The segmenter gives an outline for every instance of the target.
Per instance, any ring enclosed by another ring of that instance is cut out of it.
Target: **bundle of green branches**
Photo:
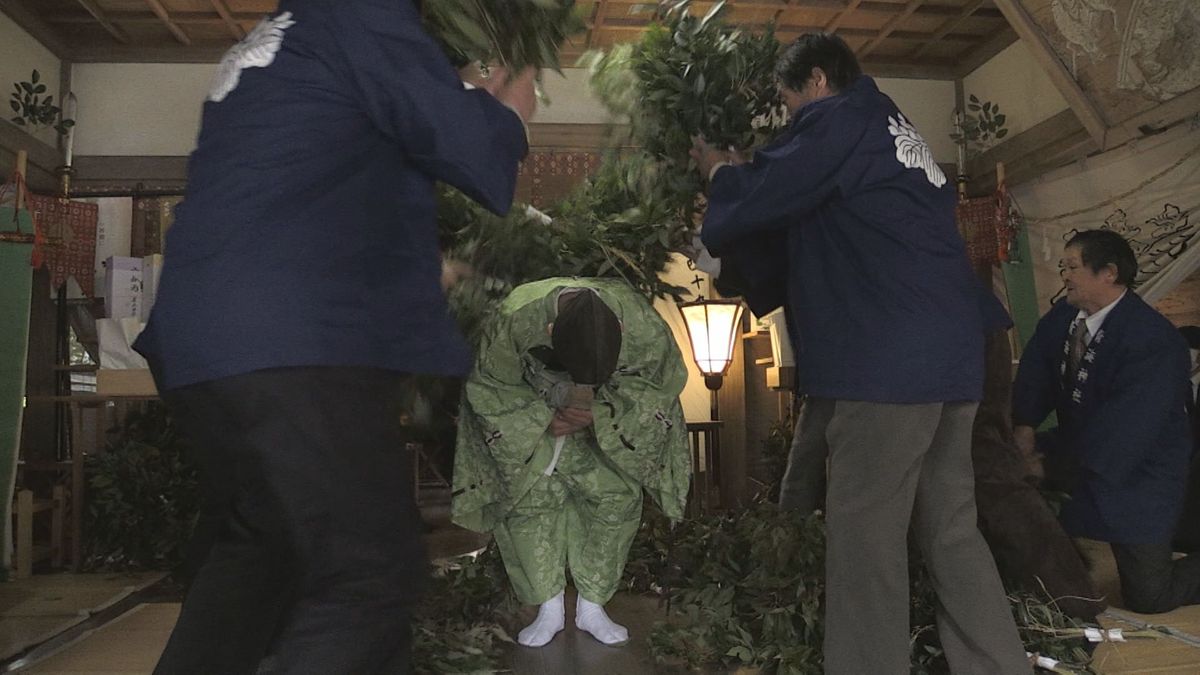
[[[505,218],[495,217],[454,191],[444,189],[438,209],[442,240],[447,256],[470,264],[476,275],[451,291],[451,303],[461,327],[474,342],[499,301],[516,284],[561,275],[621,277],[650,297],[680,296],[684,289],[665,284],[660,278],[674,252],[690,247],[701,180],[688,156],[692,135],[702,135],[716,143],[744,148],[761,144],[776,130],[775,126],[751,123],[756,119],[767,119],[778,103],[772,72],[778,46],[770,31],[758,36],[727,28],[720,20],[726,3],[718,3],[702,18],[690,14],[690,1],[663,3],[659,19],[638,44],[589,55],[593,86],[613,114],[630,118],[635,151],[608,155],[596,173],[560,203],[545,208],[549,221],[518,206]]]
[[[414,615],[413,667],[416,673],[472,673],[500,671],[504,645],[513,644],[505,623],[516,615],[518,603],[512,591],[495,545],[493,542],[476,556],[466,556],[446,563],[434,571],[428,589]]]
[[[175,426],[165,406],[150,402],[144,410],[131,412],[119,427],[113,430],[105,452],[88,455],[85,465],[88,488],[87,510],[83,530],[84,536],[85,568],[172,570],[182,563],[199,511],[198,471],[190,459],[188,447]]]
[[[771,139],[783,122],[773,73],[779,47],[771,26],[758,35],[727,27],[721,20],[727,3],[718,1],[702,18],[692,14],[690,0],[660,3],[659,21],[651,26],[638,43],[584,56],[583,62],[592,70],[592,88],[613,113],[629,118],[633,142],[660,165],[659,194],[691,216],[696,196],[701,192],[700,178],[688,156],[696,135],[714,145],[749,150]]]
[[[451,306],[463,331],[475,343],[496,305],[515,285],[554,276],[620,277],[650,297],[671,295],[678,298],[684,289],[664,283],[659,276],[673,254],[688,240],[690,228],[680,219],[671,204],[654,197],[659,166],[642,156],[614,157],[602,164],[599,170],[569,196],[543,214],[517,207],[506,217],[495,217],[455,191],[442,191],[438,216],[447,257],[469,262],[475,274],[456,286],[450,293]]]
[[[681,523],[672,532],[663,515],[651,509],[645,518],[627,564],[625,585],[630,591],[657,593],[669,601],[671,610],[665,621],[657,625],[650,637],[650,647],[658,661],[695,667],[717,665],[761,668],[766,673],[813,674],[822,673],[824,569],[824,523],[819,513],[804,518],[761,502],[745,510]],[[1009,595],[1026,650],[1057,659],[1070,671],[1083,671],[1089,659],[1080,630],[1083,625],[1059,612],[1053,603],[1026,592],[1015,592]],[[936,602],[931,582],[916,556],[912,556],[911,578],[912,672],[935,675],[950,672],[935,629]]]
[[[584,23],[576,9],[574,0],[425,0],[421,5],[426,27],[433,36],[440,41],[451,60],[460,66],[476,61],[486,64],[500,64],[516,72],[527,66],[560,70],[559,50],[566,40],[584,28]]]

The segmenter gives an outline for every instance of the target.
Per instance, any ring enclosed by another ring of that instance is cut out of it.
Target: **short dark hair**
[[[1179,333],[1184,337],[1188,344],[1190,349],[1200,349],[1200,327],[1193,325],[1186,325],[1178,328]]]
[[[823,33],[804,33],[784,50],[776,64],[775,73],[779,81],[788,88],[799,91],[811,77],[812,69],[817,66],[823,70],[832,89],[837,92],[841,92],[852,84],[863,72],[852,50],[843,39],[835,34]]]
[[[1079,231],[1067,242],[1066,247],[1079,247],[1082,261],[1095,273],[1100,271],[1109,264],[1114,265],[1117,270],[1116,284],[1132,288],[1139,269],[1135,254],[1126,239],[1119,234],[1110,230],[1094,229]]]

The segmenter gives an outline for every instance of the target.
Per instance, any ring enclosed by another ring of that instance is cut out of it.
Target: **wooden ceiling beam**
[[[224,0],[211,0],[211,3],[222,20],[229,29],[233,39],[239,41],[246,36],[246,32],[239,22],[234,18],[233,14]]]
[[[584,47],[585,51],[592,48],[595,33],[602,25],[604,20],[606,7],[609,0],[598,0],[594,5],[594,9],[589,29],[588,30]]]
[[[968,50],[964,57],[958,60],[958,72],[960,78],[964,78],[1015,42],[1019,39],[1017,33],[1008,27],[996,33],[991,39]]]
[[[120,44],[130,44],[130,39],[122,30],[108,19],[104,11],[92,0],[77,0],[110,35]]]
[[[187,46],[191,46],[191,38],[176,24],[172,20],[169,13],[159,0],[145,0],[146,3],[160,20],[176,39],[180,43]]]
[[[35,13],[21,0],[0,0],[0,12],[6,15],[22,29],[52,52],[57,58],[65,60],[69,59],[71,48],[44,19]]]
[[[138,11],[109,12],[106,17],[114,23],[130,25],[147,24],[161,24],[161,19],[151,11]],[[197,24],[216,25],[224,21],[221,17],[211,12],[173,12],[170,16],[173,23],[180,25],[193,25]],[[95,22],[93,18],[83,13],[58,11],[60,12],[47,12],[41,16],[49,24],[90,24]],[[239,12],[231,12],[230,17],[235,24],[255,23],[261,19],[263,15],[255,13]]]
[[[1004,14],[1010,25],[1029,48],[1034,57],[1066,100],[1092,138],[1101,150],[1108,149],[1105,141],[1108,125],[1099,108],[1080,87],[1057,55],[1044,34],[1018,0],[994,0],[997,7]]]
[[[837,14],[824,26],[824,32],[835,32],[838,27],[844,19],[860,5],[862,0],[852,0],[842,11]]]
[[[908,57],[912,58],[918,58],[933,45],[944,38],[969,18],[985,4],[988,0],[975,0],[965,5],[958,15],[946,20],[934,33],[930,40],[919,45]]]
[[[901,12],[895,15],[890,19],[881,27],[878,35],[866,44],[857,55],[861,59],[867,56],[885,40],[906,19],[910,16],[923,4],[923,0],[910,0]]]
[[[84,45],[76,44],[73,53],[73,62],[78,63],[217,63],[230,47],[226,42],[201,45],[185,46],[177,44],[143,45],[139,46],[127,45],[102,45],[96,44]]]

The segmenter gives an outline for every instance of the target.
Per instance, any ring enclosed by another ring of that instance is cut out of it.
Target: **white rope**
[[[550,476],[556,467],[566,440],[566,435],[556,437],[554,452],[550,463],[543,473],[546,476]]]
[[[1200,648],[1200,637],[1179,630],[1170,626],[1150,624],[1136,617],[1122,611],[1110,608],[1100,615],[1128,623],[1143,630],[1155,630],[1166,633],[1169,637],[1194,647]]]

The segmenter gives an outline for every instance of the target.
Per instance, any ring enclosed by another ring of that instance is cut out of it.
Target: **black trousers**
[[[1167,612],[1186,605],[1200,604],[1200,556],[1192,555],[1176,560],[1172,559],[1172,547],[1168,544],[1113,544],[1110,545],[1116,561],[1125,606],[1132,611],[1145,614],[1153,614]]]
[[[193,576],[179,619],[155,671],[159,675],[276,672],[289,674],[409,673],[411,644],[410,612],[426,572],[419,517],[412,495],[412,464],[400,430],[399,390],[407,375],[371,368],[275,368],[166,391],[163,397],[194,446],[201,471],[202,511],[191,551]]]

